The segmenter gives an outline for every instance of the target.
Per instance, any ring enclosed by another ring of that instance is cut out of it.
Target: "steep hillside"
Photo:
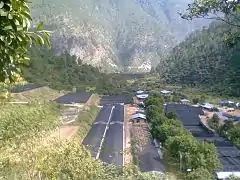
[[[27,81],[35,84],[39,84],[48,86],[55,89],[62,90],[72,91],[74,87],[78,91],[89,91],[98,93],[103,94],[114,94],[121,93],[126,85],[126,80],[121,77],[116,75],[106,74],[101,72],[96,68],[86,64],[81,63],[81,61],[76,62],[76,57],[70,55],[66,53],[59,56],[54,55],[53,51],[47,49],[36,47],[32,47],[30,50],[30,56],[31,60],[28,68],[23,69],[23,76]]]
[[[233,32],[239,32],[239,28],[230,27],[229,25],[218,22],[215,22],[210,25],[209,29],[205,29],[191,34],[188,38],[173,49],[170,54],[162,63],[158,65],[157,70],[165,80],[169,83],[199,84],[203,84],[208,85],[208,90],[215,90],[223,95],[227,95],[240,96],[240,71],[239,54],[240,44],[235,45],[233,48],[227,46],[226,41],[225,41],[227,37],[226,33]]]
[[[53,46],[57,53],[62,53],[66,51],[72,55],[76,55],[85,62],[102,68],[108,71],[120,71],[124,70],[149,71],[152,65],[157,65],[159,61],[163,58],[171,47],[184,38],[186,34],[206,23],[196,24],[181,20],[177,12],[185,9],[191,0],[186,0],[179,2],[175,0],[164,0],[160,1],[156,0],[123,0],[119,1],[115,0],[83,0],[79,1],[73,0],[66,1],[40,0],[34,0],[31,7],[35,22],[40,20],[44,20],[46,25],[53,30],[52,38]]]

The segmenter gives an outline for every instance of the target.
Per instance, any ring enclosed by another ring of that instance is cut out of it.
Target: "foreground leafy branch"
[[[7,79],[14,82],[14,72],[20,72],[21,65],[27,65],[30,59],[27,55],[28,49],[33,43],[37,43],[41,46],[45,44],[50,47],[50,43],[49,39],[50,33],[49,31],[43,30],[43,22],[40,22],[35,31],[32,32],[30,31],[32,19],[30,14],[30,10],[26,0],[6,0],[4,1],[0,1],[0,54],[1,58],[0,65],[0,81],[3,82]]]

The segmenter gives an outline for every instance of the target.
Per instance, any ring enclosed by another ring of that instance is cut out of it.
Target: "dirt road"
[[[124,155],[125,153],[124,159],[125,163],[124,163],[125,165],[130,164],[132,163],[131,146],[131,134],[130,129],[131,131],[132,126],[130,122],[131,115],[136,112],[136,108],[135,106],[127,105],[125,107],[125,119],[124,124],[125,130],[124,134],[125,132],[125,145],[124,150],[125,148]]]

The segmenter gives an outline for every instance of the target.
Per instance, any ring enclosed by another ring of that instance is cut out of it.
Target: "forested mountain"
[[[53,49],[59,54],[66,51],[72,55],[76,55],[84,62],[100,67],[105,70],[109,71],[130,70],[148,71],[161,60],[174,45],[183,39],[190,32],[207,24],[206,20],[197,20],[193,22],[182,20],[177,13],[183,11],[192,0],[183,0],[179,1],[175,0],[112,0],[70,0],[66,1],[60,0],[56,1],[50,0],[34,0],[30,7],[35,21],[43,20],[47,27],[53,31],[52,36]]]
[[[219,22],[215,22],[210,25],[209,29],[205,29],[193,33],[189,36],[181,43],[172,50],[170,54],[162,63],[158,65],[157,69],[165,80],[169,83],[198,84],[202,84],[211,85],[206,89],[217,89],[217,92],[221,92],[221,94],[224,94],[236,96],[240,96],[240,63],[239,59],[240,51],[240,44],[236,44],[234,47],[230,47],[226,44],[227,34],[239,32],[238,28]]]
[[[87,91],[96,92],[102,94],[113,94],[121,93],[123,88],[125,85],[126,80],[122,78],[117,74],[115,75],[107,74],[100,72],[98,68],[82,63],[83,62],[75,57],[77,56],[72,56],[67,53],[65,53],[59,56],[54,55],[54,52],[45,48],[33,47],[29,50],[31,60],[29,66],[23,69],[23,77],[28,81],[32,83],[50,86],[50,87],[61,90],[68,90],[72,91],[74,87],[78,91]]]

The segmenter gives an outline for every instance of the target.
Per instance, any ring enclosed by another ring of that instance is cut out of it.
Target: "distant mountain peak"
[[[44,0],[46,7],[40,6],[32,9],[33,14],[36,19],[45,19],[46,24],[51,26],[52,29],[55,29],[52,39],[53,43],[53,48],[59,53],[67,51],[78,56],[84,62],[110,70],[123,70],[127,67],[136,67],[134,69],[144,70],[150,68],[141,68],[146,66],[156,65],[170,49],[183,39],[190,32],[201,27],[207,23],[203,20],[198,23],[192,23],[181,19],[177,12],[185,9],[190,0],[120,0],[80,0],[82,1],[70,0],[66,1],[60,0],[56,1],[48,0]],[[32,7],[36,7],[41,1],[39,0],[35,0]]]

